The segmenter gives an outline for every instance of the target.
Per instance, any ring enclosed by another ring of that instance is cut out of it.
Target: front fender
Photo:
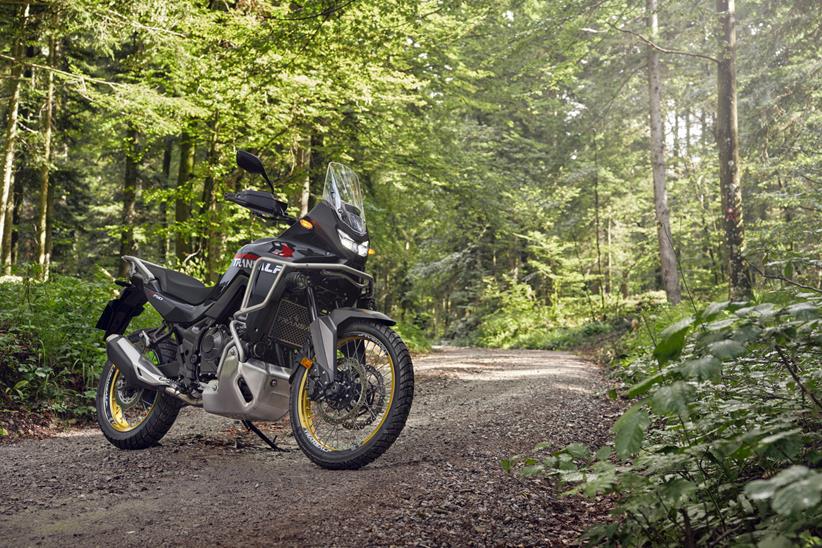
[[[395,325],[396,321],[383,313],[367,309],[351,308],[341,308],[332,310],[331,314],[319,317],[311,323],[310,328],[311,343],[314,351],[314,359],[317,364],[326,375],[329,381],[335,378],[336,363],[335,359],[338,329],[344,324],[352,320],[359,319],[369,320],[387,325]]]

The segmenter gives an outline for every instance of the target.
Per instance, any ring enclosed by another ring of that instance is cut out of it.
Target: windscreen
[[[362,190],[357,176],[351,168],[336,162],[331,162],[328,167],[323,194],[323,199],[333,207],[344,224],[354,231],[360,234],[365,234],[365,222]]]

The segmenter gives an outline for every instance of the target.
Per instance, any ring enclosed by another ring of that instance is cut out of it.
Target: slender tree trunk
[[[121,237],[120,256],[133,255],[135,251],[134,228],[138,190],[138,162],[140,152],[138,148],[138,134],[136,128],[128,127],[126,136],[127,144],[125,159],[122,220],[123,231]],[[127,264],[122,260],[119,266],[118,275],[123,278],[127,272]]]
[[[15,176],[12,189],[7,200],[7,205],[5,214],[2,245],[2,262],[4,275],[11,275],[15,257],[14,250],[15,239],[14,228],[14,224],[17,220],[16,216],[17,210],[16,211],[17,202],[15,198],[18,185],[19,187],[20,178]]]
[[[662,282],[668,301],[673,304],[679,303],[681,298],[675,253],[673,247],[665,177],[665,148],[664,125],[661,110],[661,81],[659,57],[657,50],[648,46],[648,71],[650,114],[650,154],[652,164],[654,199]],[[647,22],[650,39],[654,42],[658,34],[657,0],[646,0]]]
[[[191,238],[183,224],[190,218],[190,193],[189,182],[194,165],[195,157],[195,147],[192,135],[185,130],[181,135],[180,146],[180,157],[177,184],[177,195],[175,203],[175,219],[176,223],[175,252],[178,260],[181,264],[190,252],[190,244]]]
[[[168,231],[168,209],[167,200],[163,199],[160,203],[159,211],[161,220],[162,237],[160,244],[160,254],[164,262],[168,261],[170,253],[170,237]],[[162,163],[162,178],[161,183],[163,190],[169,189],[171,185],[171,166],[174,142],[173,137],[167,137],[165,141]]]
[[[676,159],[680,157],[681,142],[680,141],[680,134],[679,115],[676,109],[676,104],[674,103],[672,111],[673,111],[673,155]],[[660,85],[660,95],[661,93],[661,75],[659,75]],[[659,68],[659,63],[657,60],[657,68]],[[664,126],[664,120],[663,123]]]
[[[686,158],[689,156],[690,147],[691,143],[691,114],[690,109],[686,109],[685,114],[684,123],[685,121],[685,140],[683,154]]]
[[[215,188],[215,179],[211,170],[218,164],[217,137],[217,127],[215,122],[212,133],[207,154],[207,159],[209,172],[204,182],[203,195],[203,208],[202,212],[206,222],[203,248],[206,252],[206,283],[214,282],[219,256],[219,239],[216,228],[217,220],[217,204]]]
[[[20,239],[19,228],[15,231],[13,227],[19,227],[21,217],[20,210],[23,200],[23,183],[21,177],[15,177],[13,189],[10,199],[12,203],[11,218],[7,218],[8,226],[10,226],[8,234],[10,238],[10,244],[7,250],[11,258],[4,263],[8,265],[8,270],[11,271],[11,265],[18,264],[19,260],[19,241]]]
[[[718,92],[717,101],[716,139],[719,152],[719,172],[726,245],[728,253],[729,288],[731,298],[736,299],[749,298],[752,294],[752,285],[749,270],[744,257],[744,231],[742,197],[740,181],[740,166],[737,112],[737,92],[735,58],[736,53],[735,14],[734,0],[716,0],[716,8],[722,29],[717,77]]]
[[[22,69],[21,61],[24,54],[24,45],[21,36],[18,36],[14,43],[12,55],[14,60],[10,70],[9,81],[9,95],[4,137],[2,191],[0,193],[0,243],[5,244],[6,220],[9,198],[12,187],[14,175],[14,163],[17,138],[20,97],[20,89]],[[29,14],[29,7],[27,4],[22,10],[20,18],[21,26],[24,27]]]
[[[54,72],[48,71],[46,77],[46,94],[41,116],[43,143],[43,156],[39,175],[40,181],[37,232],[38,262],[40,276],[42,280],[47,280],[49,276],[50,260],[50,251],[49,246],[51,239],[48,234],[50,226],[51,208],[51,198],[54,194],[49,185],[53,123],[54,85]],[[56,42],[52,37],[49,41],[49,66],[53,68],[56,64]]]
[[[595,244],[598,275],[598,290],[600,298],[602,316],[605,317],[605,304],[604,277],[600,239],[600,207],[599,184],[598,145],[595,142],[595,150],[594,154],[595,158],[594,188],[595,224]]]
[[[293,147],[294,165],[293,171],[300,182],[301,193],[300,198],[300,217],[305,215],[309,212],[311,197],[311,141],[310,136],[307,138],[299,138]]]

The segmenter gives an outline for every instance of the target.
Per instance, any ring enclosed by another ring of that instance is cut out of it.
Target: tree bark
[[[14,163],[17,138],[20,97],[20,89],[22,69],[21,59],[24,54],[24,44],[21,36],[18,36],[14,42],[13,53],[14,60],[10,70],[9,81],[9,95],[6,122],[4,134],[3,169],[2,190],[0,194],[0,243],[5,244],[6,220],[9,198],[14,176]],[[29,14],[29,8],[28,3],[22,10],[21,17],[21,27],[24,28]]]
[[[716,10],[721,24],[720,53],[717,71],[717,103],[716,140],[719,152],[719,174],[726,246],[728,255],[729,292],[732,299],[747,299],[753,294],[750,273],[744,258],[744,230],[742,197],[740,181],[740,166],[737,109],[737,91],[735,57],[736,53],[735,14],[734,0],[716,0]]]
[[[220,243],[216,228],[217,222],[217,206],[215,180],[212,169],[218,165],[217,134],[216,122],[212,127],[213,129],[207,153],[207,160],[209,172],[204,181],[202,213],[206,223],[203,246],[206,252],[206,282],[210,283],[214,281],[218,264]]]
[[[655,212],[658,238],[662,283],[669,303],[676,304],[681,301],[681,297],[675,252],[673,246],[670,224],[670,217],[665,180],[665,148],[664,125],[661,110],[661,80],[659,56],[657,50],[648,46],[648,72],[650,115],[650,154],[652,166]],[[646,0],[647,22],[650,40],[655,41],[658,34],[657,0]]]
[[[159,206],[160,219],[160,223],[162,231],[162,236],[160,244],[160,254],[164,262],[169,259],[170,251],[170,237],[168,231],[168,207],[166,198],[164,197]],[[173,137],[166,137],[162,162],[162,175],[161,184],[164,191],[171,187],[171,166],[174,142]]]
[[[125,157],[125,171],[124,176],[122,220],[123,230],[121,237],[120,256],[135,254],[134,227],[138,189],[138,162],[140,152],[138,148],[138,134],[135,128],[129,126],[126,137],[127,145]],[[128,267],[127,263],[121,261],[119,266],[118,275],[123,278],[126,274]]]
[[[14,230],[15,212],[15,206],[14,193],[12,189],[7,200],[4,222],[2,246],[2,269],[4,275],[11,275],[14,262],[14,252],[13,248],[15,243],[13,235]],[[16,178],[12,186],[16,188],[18,179]]]
[[[298,178],[300,182],[301,193],[300,198],[300,216],[302,217],[308,213],[311,203],[311,138],[310,137],[299,137],[292,149],[294,159],[293,172]]]
[[[54,75],[52,71],[48,71],[46,78],[46,94],[41,114],[43,143],[43,156],[39,175],[40,181],[37,232],[38,262],[40,278],[45,281],[49,278],[50,260],[50,245],[51,239],[48,234],[50,227],[50,219],[52,211],[51,198],[54,192],[50,188],[50,169],[53,122],[54,88]],[[52,37],[49,41],[49,57],[48,62],[50,67],[54,67],[56,63],[56,42]]]
[[[190,243],[191,239],[184,224],[190,218],[190,194],[189,181],[193,170],[195,159],[195,147],[192,136],[188,131],[184,131],[181,136],[180,143],[180,156],[175,205],[175,220],[177,225],[175,231],[175,251],[177,259],[181,263],[185,260],[190,252]]]

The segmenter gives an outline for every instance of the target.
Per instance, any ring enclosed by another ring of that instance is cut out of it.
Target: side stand
[[[242,420],[241,422],[247,429],[255,434],[260,438],[275,451],[282,452],[289,452],[289,449],[279,447],[276,443],[276,435],[273,441],[267,436],[249,420]]]

